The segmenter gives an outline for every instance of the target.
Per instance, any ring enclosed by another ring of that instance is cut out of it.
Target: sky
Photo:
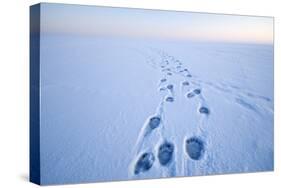
[[[73,34],[85,36],[95,36],[128,37],[180,40],[210,41],[221,42],[256,43],[269,44],[273,43],[273,17],[246,16],[215,14],[174,11],[168,11],[140,9],[118,8],[78,5],[53,4],[43,3],[41,6],[41,31],[46,34]]]

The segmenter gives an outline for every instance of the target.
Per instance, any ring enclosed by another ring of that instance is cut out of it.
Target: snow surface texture
[[[146,41],[127,39],[48,36],[43,36],[41,41],[41,184],[53,184],[154,178],[265,171],[273,170],[273,107],[274,103],[273,92],[273,45],[189,42],[156,41]]]

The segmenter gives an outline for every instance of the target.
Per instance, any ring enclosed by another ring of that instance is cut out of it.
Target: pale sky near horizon
[[[134,37],[164,39],[181,40],[209,41],[228,42],[256,43],[273,44],[273,17],[243,16],[216,14],[170,11],[149,10],[141,9],[115,8],[77,5],[53,4],[43,3],[41,7],[41,29],[42,33],[65,34],[92,35]]]

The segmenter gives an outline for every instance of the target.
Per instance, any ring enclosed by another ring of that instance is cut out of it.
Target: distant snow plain
[[[274,109],[273,82],[273,45],[182,41],[143,40],[139,39],[81,37],[75,36],[46,35],[41,38],[41,81],[41,94],[40,98],[41,108],[41,184],[53,184],[126,180],[184,176],[270,171],[274,169],[273,130]]]

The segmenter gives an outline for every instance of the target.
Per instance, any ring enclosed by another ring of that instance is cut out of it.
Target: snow
[[[40,151],[41,157],[41,184],[57,184],[124,180],[184,176],[266,171],[273,171],[273,121],[274,115],[273,76],[273,45],[181,41],[165,41],[149,39],[91,37],[51,35],[41,35],[41,49],[40,54],[41,62],[40,73],[41,95],[40,99],[41,109]]]

